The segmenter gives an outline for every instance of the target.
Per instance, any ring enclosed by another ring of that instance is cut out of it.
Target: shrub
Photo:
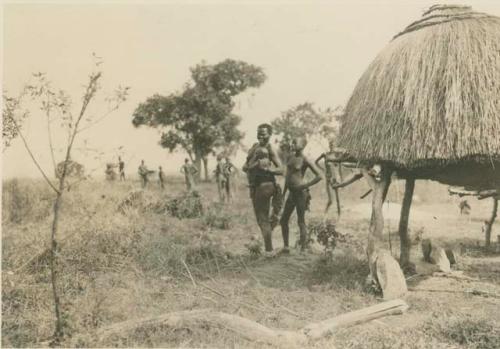
[[[41,185],[35,181],[12,179],[12,180],[4,182],[2,190],[2,211],[3,221],[17,224],[24,222],[39,221],[49,216],[52,211],[53,198],[52,194],[47,186]]]
[[[246,247],[249,252],[249,253],[252,258],[256,258],[260,256],[262,252],[262,242],[254,236],[250,237],[250,242],[245,244],[244,246]]]
[[[500,348],[500,324],[494,322],[489,319],[481,318],[467,314],[455,314],[451,316],[445,316],[441,313],[439,314],[433,314],[434,318],[425,324],[425,328],[433,335],[441,337],[447,341],[457,343],[461,345],[465,345],[470,348],[479,349],[491,349]]]
[[[180,219],[187,218],[195,218],[201,216],[203,212],[203,208],[202,201],[200,194],[196,191],[191,191],[185,193],[179,197],[169,200],[166,205],[166,211],[171,215]]]
[[[308,232],[309,236],[307,240],[312,241],[315,236],[317,241],[317,242],[324,247],[325,254],[329,254],[331,255],[336,246],[338,242],[346,242],[346,235],[342,234],[337,231],[334,223],[330,221],[316,220],[311,220],[308,225]]]
[[[215,228],[225,230],[230,229],[233,223],[232,215],[226,211],[224,206],[219,203],[215,203],[209,207],[206,211],[203,216],[203,224],[207,227],[211,228]]]

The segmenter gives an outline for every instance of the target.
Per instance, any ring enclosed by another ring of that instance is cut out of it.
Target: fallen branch
[[[233,332],[248,340],[281,346],[305,346],[309,340],[316,340],[327,336],[337,329],[355,325],[389,315],[401,314],[408,309],[408,305],[402,300],[392,300],[345,314],[317,323],[310,324],[296,331],[276,329],[271,329],[256,322],[242,317],[208,309],[175,312],[136,320],[129,320],[102,328],[97,332],[97,336],[101,341],[109,337],[123,335],[142,328],[164,326],[175,328],[207,326],[223,328]]]
[[[403,313],[408,309],[408,305],[402,299],[396,299],[358,310],[354,311],[331,318],[318,323],[311,324],[304,327],[301,331],[307,335],[310,339],[319,339],[326,336],[339,328],[343,328],[359,324],[382,317],[392,315],[398,315]]]
[[[442,293],[454,293],[469,294],[479,296],[496,298],[500,298],[500,295],[484,291],[476,290],[475,289],[471,290],[461,290],[439,289],[435,289],[413,288],[409,288],[409,291],[415,292],[419,291],[423,292]]]

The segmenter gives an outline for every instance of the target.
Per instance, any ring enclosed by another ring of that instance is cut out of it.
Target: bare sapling
[[[61,90],[55,92],[45,74],[41,73],[32,74],[36,83],[26,85],[18,97],[14,98],[4,96],[4,102],[8,101],[8,105],[4,107],[4,122],[8,122],[12,130],[10,140],[19,135],[26,150],[47,184],[54,191],[55,195],[53,206],[53,217],[50,236],[50,255],[49,264],[54,305],[55,327],[51,345],[55,346],[60,345],[61,341],[65,334],[65,317],[61,308],[61,295],[58,285],[58,276],[60,272],[58,237],[60,214],[65,191],[73,185],[69,180],[69,175],[72,152],[79,135],[84,131],[94,126],[120,107],[126,100],[128,96],[129,87],[118,87],[111,97],[106,98],[107,107],[105,113],[88,117],[89,105],[95,100],[100,88],[100,81],[102,74],[99,68],[102,62],[96,62],[94,70],[88,77],[88,81],[84,88],[81,106],[76,116],[71,113],[71,98],[65,91]],[[28,100],[40,105],[38,110],[43,111],[47,124],[47,134],[51,159],[56,177],[55,183],[51,180],[32,151],[21,129],[20,122],[28,116],[30,108],[23,110],[21,119],[19,116],[23,103]],[[56,150],[52,134],[54,121],[60,121],[60,127],[67,136],[67,140],[63,148],[63,154],[62,169],[58,169],[56,158]]]

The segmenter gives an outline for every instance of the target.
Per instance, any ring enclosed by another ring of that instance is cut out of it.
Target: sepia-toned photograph
[[[206,0],[26,1],[4,0],[1,6],[2,171],[1,202],[1,348],[181,348],[500,349],[500,338],[500,8],[499,0]]]

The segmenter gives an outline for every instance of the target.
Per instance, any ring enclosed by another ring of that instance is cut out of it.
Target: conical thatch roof
[[[422,19],[413,23],[395,37],[370,65],[359,81],[347,105],[341,124],[340,143],[354,159],[361,161],[379,161],[392,163],[399,168],[413,169],[437,167],[465,161],[469,164],[479,162],[500,165],[500,18],[472,11],[470,7],[463,6],[435,5],[424,13]]]

